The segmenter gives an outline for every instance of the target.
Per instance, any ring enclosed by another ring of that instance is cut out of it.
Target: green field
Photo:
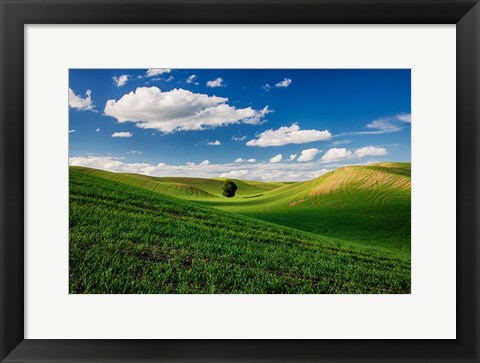
[[[307,182],[297,183],[268,183],[235,180],[239,188],[234,198],[221,197],[223,179],[179,178],[159,178],[141,175],[115,173],[80,167],[70,167],[70,293],[410,293],[410,208],[411,188],[410,163],[383,163],[366,166],[344,167]]]

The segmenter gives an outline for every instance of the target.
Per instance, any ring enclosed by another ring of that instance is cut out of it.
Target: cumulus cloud
[[[69,87],[69,106],[70,108],[74,108],[78,110],[93,110],[93,105],[91,97],[91,90],[87,90],[85,93],[85,98],[83,98],[79,95],[76,95],[73,90]]]
[[[292,161],[296,159],[297,158],[297,154],[291,154],[289,158],[290,161]]]
[[[121,87],[125,85],[127,82],[129,78],[129,75],[120,75],[119,77],[115,76],[112,78],[114,82],[114,83],[117,87]]]
[[[381,147],[370,146],[366,146],[358,149],[354,151],[355,156],[359,158],[366,156],[378,156],[387,155],[387,151],[385,148]]]
[[[193,81],[198,77],[194,74],[193,74],[189,76],[186,81],[188,83],[193,83]]]
[[[205,160],[201,162],[200,165],[209,165],[210,164],[209,160]]]
[[[94,131],[98,132],[102,129],[98,128]]]
[[[223,173],[219,176],[222,178],[236,178],[240,179],[240,178],[244,177],[249,174],[249,171],[245,170],[234,170],[226,173]]]
[[[285,88],[289,86],[292,82],[292,80],[288,78],[284,78],[284,80],[275,84],[275,87],[280,88]]]
[[[282,154],[279,154],[273,157],[268,161],[271,163],[278,163],[282,161]]]
[[[352,155],[352,152],[348,150],[345,148],[331,148],[325,153],[321,159],[324,162],[333,162],[343,160]]]
[[[223,78],[220,77],[213,80],[207,81],[206,83],[207,87],[215,88],[218,87],[224,87],[224,82]]]
[[[366,156],[380,156],[387,155],[387,151],[384,147],[366,146],[353,151],[353,152],[344,148],[333,148],[328,150],[324,155],[321,160],[326,163],[345,160],[358,159],[362,158]]]
[[[217,146],[221,145],[221,142],[218,140],[213,141],[207,142],[207,145],[212,146]]]
[[[74,129],[70,130],[69,129],[69,133],[74,133],[77,131]]]
[[[201,130],[238,123],[259,124],[270,111],[267,105],[261,111],[250,108],[236,108],[227,104],[228,98],[207,95],[193,92],[183,89],[174,89],[163,93],[158,87],[140,87],[135,90],[122,96],[119,100],[108,100],[105,105],[104,114],[116,118],[120,123],[127,122],[134,122],[138,128],[153,129],[166,133],[188,130]]]
[[[316,148],[312,148],[308,149],[302,150],[301,155],[298,157],[298,161],[301,162],[310,161],[322,150],[320,150]]]
[[[252,158],[251,159],[237,158],[235,161],[235,163],[255,163],[256,161],[256,159]]]
[[[253,139],[247,142],[246,145],[251,146],[267,147],[268,146],[280,146],[288,144],[300,144],[318,141],[322,141],[330,139],[332,135],[328,130],[321,131],[317,130],[301,130],[297,123],[293,123],[290,127],[284,126],[276,130],[270,129],[258,134],[257,139]]]
[[[145,77],[151,77],[168,73],[172,72],[171,71],[171,69],[161,68],[154,68],[152,69],[148,69],[146,73],[145,72]]]
[[[237,164],[233,163],[225,164],[196,164],[191,162],[184,165],[169,165],[165,163],[152,164],[146,163],[127,163],[122,157],[106,156],[90,156],[80,156],[70,157],[69,161],[70,165],[76,165],[90,167],[115,172],[136,173],[154,176],[177,176],[194,177],[215,178],[219,177],[269,181],[303,181],[313,179],[329,171],[318,162],[306,163],[243,163]]]
[[[133,136],[134,135],[130,132],[114,132],[111,136],[115,138],[129,138]]]

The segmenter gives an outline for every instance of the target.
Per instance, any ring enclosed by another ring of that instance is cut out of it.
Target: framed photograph
[[[1,263],[0,358],[2,362],[146,361],[171,362],[230,361],[479,362],[479,219],[480,7],[477,1],[315,1],[288,2],[129,1],[61,1],[2,1],[1,82]]]
[[[152,68],[147,69],[69,69],[69,294],[411,294],[411,159],[411,69],[192,69]],[[77,92],[86,84],[90,85],[83,95]],[[365,124],[372,113],[378,116]],[[98,100],[97,93],[105,94],[104,99]],[[98,111],[98,104],[106,106]]]

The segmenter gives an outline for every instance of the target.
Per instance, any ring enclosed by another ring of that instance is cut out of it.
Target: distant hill
[[[311,232],[396,251],[403,254],[410,254],[411,194],[411,163],[380,163],[366,166],[352,166],[342,167],[309,181],[283,186],[264,193],[256,198],[202,201],[206,205]]]
[[[184,177],[153,177],[139,174],[115,173],[83,167],[71,167],[72,170],[182,199],[188,200],[225,211],[243,215],[321,235],[340,239],[348,243],[366,245],[405,256],[410,256],[411,224],[411,163],[378,163],[365,166],[348,166],[339,168],[312,180],[296,183],[266,182],[235,180],[239,187],[234,198],[226,198],[222,196],[223,179],[188,178]]]
[[[178,182],[162,182],[153,177],[139,174],[117,173],[90,168],[73,166],[69,170],[74,170],[80,173],[90,174],[101,178],[118,182],[128,185],[180,198],[185,199],[210,198],[215,198],[215,195],[203,190],[190,185]]]
[[[155,177],[155,180],[171,183],[181,183],[190,185],[208,192],[214,195],[222,197],[223,186],[225,178],[206,179],[206,178],[176,177]],[[236,194],[236,197],[248,197],[264,193],[266,191],[272,190],[280,187],[286,185],[286,183],[280,182],[265,182],[233,179],[238,187]]]
[[[282,187],[264,195],[264,199],[270,199],[274,205],[286,205],[290,207],[305,203],[311,206],[322,204],[333,204],[338,205],[355,203],[380,205],[386,202],[390,194],[408,194],[411,188],[410,163],[382,163],[365,166],[351,166],[341,167],[312,180]],[[341,195],[340,199],[335,197]]]
[[[87,167],[71,166],[71,170],[75,170],[97,176],[102,178],[119,182],[126,184],[180,198],[189,199],[206,199],[218,197],[224,198],[222,195],[224,179],[220,178],[213,179],[185,177],[154,177],[140,174],[111,172]],[[286,185],[286,183],[274,182],[242,181],[244,180],[233,179],[238,187],[235,197],[245,197],[256,196],[270,190]]]

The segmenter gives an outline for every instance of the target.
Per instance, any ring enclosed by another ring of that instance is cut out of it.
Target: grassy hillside
[[[410,293],[410,259],[337,240],[222,211],[170,196],[126,183],[124,179],[117,181],[105,179],[87,169],[71,167],[70,172],[70,277],[69,281],[70,293]]]
[[[203,200],[203,204],[220,209],[241,214],[322,235],[339,238],[353,242],[367,245],[405,255],[410,255],[411,191],[410,163],[384,163],[365,166],[350,166],[337,169],[311,181],[286,185],[264,193],[260,197],[246,199],[236,198],[227,199]]]
[[[126,184],[185,199],[200,199],[216,197],[222,197],[224,179],[219,178],[215,179],[180,177],[153,177],[139,174],[121,173],[115,173],[91,168],[72,166],[72,168],[83,171],[102,178],[119,182]],[[238,187],[236,194],[237,198],[257,196],[269,191],[288,184],[279,182],[269,182],[247,181],[234,179]]]
[[[175,183],[181,183],[190,185],[208,192],[214,195],[222,197],[223,185],[225,179],[221,178],[212,179],[179,177],[159,177],[154,179],[162,182]],[[287,184],[280,182],[262,182],[233,179],[238,187],[236,194],[237,198],[256,196]]]
[[[192,199],[215,198],[215,196],[207,191],[194,187],[196,186],[178,182],[162,182],[158,180],[158,178],[138,174],[116,173],[95,169],[75,166],[71,166],[69,170],[75,170],[80,172],[132,186],[184,199]]]
[[[410,212],[411,200],[411,163],[380,163],[366,166],[350,166],[337,169],[313,180],[300,183],[271,183],[235,180],[239,188],[234,198],[226,198],[221,195],[223,183],[223,179],[215,179],[172,177],[153,177],[135,174],[114,173],[95,169],[76,167],[71,168],[96,176],[183,199],[187,199],[222,210],[251,217],[317,234],[373,247],[405,256],[410,256],[411,222]]]

